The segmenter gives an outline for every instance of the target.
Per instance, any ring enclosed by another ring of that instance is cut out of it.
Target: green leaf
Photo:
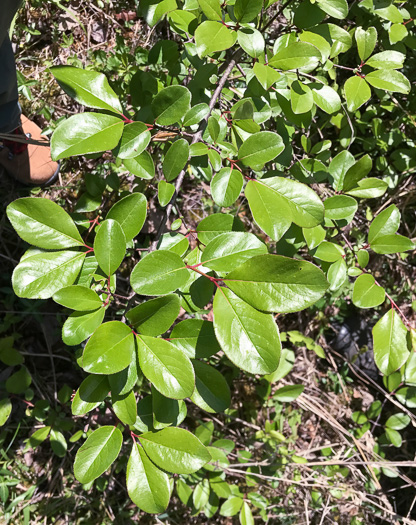
[[[51,151],[52,157],[55,161],[77,155],[83,155],[101,152],[114,149],[117,145],[122,135],[124,126],[122,120],[116,116],[99,113],[80,113],[72,116],[60,124],[52,136],[51,143]]]
[[[285,313],[299,311],[313,304],[320,299],[328,288],[328,284],[324,275],[318,268],[309,262],[296,260],[276,255],[260,255],[251,258],[238,268],[230,273],[223,279],[227,286],[242,299],[255,308],[265,311]]]
[[[102,375],[90,375],[83,380],[72,401],[72,414],[76,416],[82,416],[96,408],[107,396],[110,389],[107,377]]]
[[[390,44],[394,44],[401,41],[405,38],[406,38],[408,34],[408,30],[406,26],[402,23],[395,23],[390,26],[389,30],[389,34]]]
[[[174,399],[183,399],[192,395],[195,387],[195,377],[191,362],[187,356],[176,347],[166,340],[145,336],[137,335],[139,363],[143,373],[146,377],[162,395]]]
[[[133,289],[137,294],[144,295],[166,295],[184,286],[189,278],[189,270],[187,270],[184,263],[178,254],[164,250],[151,253],[139,261],[131,273],[130,281]]]
[[[166,154],[165,158],[163,162],[163,172],[168,182],[174,180],[180,173],[185,166],[188,160],[190,154],[189,145],[188,141],[184,139],[179,139],[173,143]]]
[[[191,433],[183,429],[170,427],[154,433],[147,433],[140,436],[140,441],[146,453],[153,462],[158,466],[169,472],[180,474],[189,474],[197,471],[207,463],[211,458],[210,454],[205,446]]]
[[[343,258],[345,255],[344,251],[341,246],[331,242],[323,241],[317,248],[315,252],[314,257],[326,262],[335,262],[341,258]]]
[[[317,0],[318,6],[330,16],[339,19],[345,19],[348,15],[348,5],[346,0]]]
[[[384,375],[390,375],[401,367],[407,360],[410,354],[407,341],[407,329],[394,309],[391,309],[379,320],[372,330],[374,347],[374,358],[377,366]]]
[[[360,249],[357,254],[357,260],[358,264],[361,268],[365,268],[368,264],[369,260],[369,254],[367,250],[361,249]]]
[[[128,367],[118,373],[109,375],[108,378],[110,386],[110,389],[113,395],[123,395],[129,393],[133,389],[136,384],[138,380],[138,364],[137,351],[133,357],[133,358]]]
[[[371,247],[374,252],[381,254],[385,254],[400,253],[411,250],[415,250],[415,245],[411,240],[406,237],[399,235],[395,234],[393,235],[385,235],[379,237],[371,243]]]
[[[235,232],[223,233],[208,243],[202,255],[201,260],[205,267],[221,272],[229,272],[240,265],[247,260],[256,255],[264,254],[268,252],[266,245],[254,235],[249,233]]]
[[[400,212],[396,206],[393,204],[387,208],[377,215],[372,222],[369,229],[368,237],[368,241],[370,244],[375,241],[380,237],[383,237],[387,235],[394,235],[397,231],[400,225],[401,216]]]
[[[207,125],[209,133],[214,143],[216,143],[217,140],[219,136],[221,130],[220,127],[218,120],[214,116],[210,116],[208,120],[208,125]]]
[[[123,132],[118,153],[118,157],[121,159],[131,159],[135,158],[143,152],[151,141],[151,135],[146,125],[141,122],[133,122],[125,126]]]
[[[256,133],[248,137],[248,138],[241,146],[238,153],[239,160],[246,166],[253,168],[258,168],[277,157],[285,148],[282,138],[274,132],[265,131]]]
[[[214,238],[222,233],[233,231],[245,231],[244,225],[238,218],[228,214],[219,213],[217,214],[212,214],[201,221],[198,225],[196,230],[197,232],[198,238],[202,243],[206,245]]]
[[[214,202],[221,207],[227,207],[233,205],[238,198],[243,187],[244,180],[242,175],[238,170],[227,167],[222,169],[211,179],[211,192]]]
[[[206,17],[210,20],[222,20],[222,14],[221,9],[220,0],[198,0],[199,6]]]
[[[0,399],[0,427],[4,425],[7,421],[10,415],[12,408],[12,404],[9,398],[5,397],[6,398]]]
[[[47,249],[60,249],[85,245],[75,224],[70,216],[59,205],[48,199],[44,198],[20,198],[8,205],[6,213],[9,220],[20,237],[27,242],[40,248]]]
[[[402,438],[400,434],[400,433],[395,430],[386,427],[385,432],[388,439],[395,447],[400,448],[402,445]]]
[[[258,181],[249,181],[245,189],[245,193],[254,219],[260,228],[274,240],[279,240],[293,222],[301,227],[311,228],[316,226],[322,222],[324,214],[324,206],[315,192],[306,185],[290,179],[281,177],[272,177]]]
[[[200,103],[192,107],[186,114],[183,121],[183,126],[190,126],[198,124],[208,115],[210,110],[208,104],[204,103]]]
[[[281,347],[278,328],[272,316],[258,311],[234,294],[230,289],[220,287],[215,294],[213,310],[215,333],[222,349],[229,359],[238,367],[250,373],[257,374],[268,374],[276,370],[279,363]]]
[[[111,219],[119,223],[125,235],[126,241],[129,241],[138,235],[144,224],[147,213],[147,201],[145,196],[141,193],[132,193],[116,202],[111,208],[107,214],[106,219]]]
[[[202,319],[187,319],[177,324],[173,329],[170,336],[170,340],[172,344],[181,350],[189,357],[193,359],[207,358],[217,353],[221,350],[215,335],[213,323]]]
[[[45,441],[49,435],[51,428],[50,426],[47,426],[40,428],[33,433],[28,440],[26,448],[31,448],[35,449],[38,445]]]
[[[342,195],[336,195],[329,198],[324,201],[325,213],[325,217],[329,219],[338,221],[341,220],[345,220],[349,223],[353,218],[358,208],[357,201],[353,198],[348,196]]]
[[[122,228],[116,220],[108,219],[101,223],[94,241],[94,253],[100,267],[107,276],[109,276],[115,272],[119,267],[125,256],[126,250],[126,239]]]
[[[159,204],[163,207],[167,206],[171,200],[175,192],[175,186],[162,180],[158,182],[158,196]]]
[[[257,79],[261,85],[265,90],[269,90],[281,77],[282,75],[278,72],[269,66],[261,63],[260,62],[256,62],[253,67],[253,71]]]
[[[238,42],[242,49],[251,57],[256,59],[260,57],[264,52],[265,48],[265,42],[262,34],[257,29],[245,27],[238,30],[237,34]]]
[[[313,45],[305,42],[296,42],[290,44],[286,47],[279,50],[269,61],[269,65],[278,69],[285,71],[295,69],[311,71],[316,68],[321,59],[321,54],[317,48]]]
[[[336,291],[341,288],[342,285],[346,282],[347,278],[347,266],[344,259],[340,258],[332,264],[328,270],[327,274],[327,278],[330,284],[330,291]]]
[[[61,251],[57,252],[49,252],[41,253],[28,257],[18,264],[13,273],[12,278],[13,290],[18,297],[34,299],[47,299],[51,297],[60,289],[73,284],[81,269],[85,257],[85,253],[69,251]]]
[[[364,198],[377,198],[382,196],[386,192],[388,185],[385,181],[375,178],[366,178],[368,179],[360,180],[357,184],[357,186],[351,189],[346,192],[347,194],[355,197]]]
[[[237,32],[229,29],[221,23],[216,21],[205,21],[199,25],[195,32],[195,40],[197,52],[200,58],[221,51],[228,49],[234,45],[237,39]]]
[[[341,191],[343,187],[344,181],[345,176],[349,169],[355,164],[355,160],[353,155],[349,151],[344,150],[334,157],[329,166],[329,172],[333,179],[332,186],[337,191]]]
[[[167,87],[161,90],[152,101],[152,109],[156,118],[155,121],[159,124],[165,126],[170,126],[180,121],[190,109],[191,95],[190,91],[186,87],[177,85]]]
[[[240,523],[242,525],[254,525],[254,520],[250,507],[246,501],[245,500],[241,508],[239,517]]]
[[[384,90],[390,92],[396,92],[404,94],[408,94],[411,89],[411,85],[408,79],[401,73],[393,69],[379,69],[366,75],[365,80],[372,86],[378,89]]]
[[[337,92],[332,88],[328,86],[321,84],[314,84],[312,91],[314,101],[317,106],[324,111],[329,114],[331,114],[339,112],[341,108],[341,100]]]
[[[140,509],[149,514],[158,514],[166,510],[169,503],[170,495],[170,485],[168,475],[155,466],[140,446],[134,441],[131,454],[128,461],[127,467],[126,478],[127,490],[130,498]]]
[[[134,354],[134,337],[130,328],[120,321],[110,321],[100,326],[94,333],[85,347],[82,360],[82,366],[85,371],[96,374],[113,374],[122,370],[129,366]]]
[[[385,299],[385,290],[376,283],[374,277],[369,274],[363,274],[357,278],[354,285],[352,301],[358,308],[373,308],[383,303]]]
[[[140,15],[144,17],[147,24],[152,27],[158,23],[166,14],[177,9],[177,5],[176,0],[159,0],[156,2],[153,0],[141,0],[139,8]]]
[[[61,88],[72,98],[81,104],[91,108],[102,109],[118,113],[122,112],[121,104],[116,94],[110,86],[107,79],[104,74],[70,66],[61,65],[52,67],[50,69]]]
[[[234,7],[234,14],[236,18],[239,23],[247,23],[253,21],[259,14],[263,6],[263,0],[236,0]]]
[[[153,178],[155,174],[155,169],[153,160],[150,154],[146,151],[145,151],[133,159],[124,159],[123,163],[129,172],[138,177],[144,179],[149,180]]]
[[[239,512],[244,502],[245,501],[241,498],[236,496],[232,496],[226,500],[222,505],[219,512],[221,516],[230,517],[235,515]]]
[[[344,85],[344,92],[347,104],[348,111],[354,112],[370,99],[371,95],[371,90],[368,84],[365,79],[358,76],[355,76],[348,78]]]
[[[86,287],[78,285],[74,285],[63,288],[53,295],[53,300],[64,307],[75,310],[88,311],[95,310],[102,306],[102,301],[96,292]]]
[[[180,301],[178,295],[172,294],[147,301],[139,305],[127,312],[126,317],[131,325],[139,332],[145,335],[156,336],[163,334],[170,328],[179,315],[180,309]]]
[[[386,427],[392,429],[397,430],[401,430],[407,427],[409,424],[411,420],[409,415],[402,413],[396,413],[388,418],[385,424]]]
[[[366,64],[376,69],[382,69],[386,70],[391,69],[399,69],[403,67],[403,64],[406,57],[403,53],[397,51],[389,50],[387,51],[381,52],[374,55],[366,61]]]
[[[62,331],[62,338],[64,343],[68,345],[73,346],[80,344],[93,334],[93,333],[101,324],[104,318],[105,313],[105,309],[102,307],[94,311],[82,312],[73,312],[64,323]]]
[[[278,389],[273,396],[273,399],[282,403],[285,402],[291,402],[297,398],[304,390],[304,385],[287,385]]]
[[[303,228],[302,232],[309,249],[312,250],[315,248],[325,239],[326,233],[325,229],[321,226],[317,226],[313,228]]]
[[[351,166],[350,166],[345,174],[343,184],[343,190],[346,191],[350,190],[356,187],[357,183],[367,176],[370,172],[373,164],[370,156],[367,154],[364,155],[357,161]]]
[[[186,403],[182,400],[177,400],[168,398],[159,393],[153,386],[152,391],[151,399],[152,397],[153,423],[154,429],[159,430],[169,426],[179,426],[180,424],[185,418],[187,414],[187,410]]]
[[[314,99],[312,91],[307,85],[295,79],[291,86],[290,92],[290,96],[292,111],[296,114],[300,114],[309,112],[312,108],[314,104]]]
[[[114,412],[119,420],[123,423],[127,425],[133,426],[135,424],[137,417],[137,411],[136,400],[134,392],[130,391],[129,393],[121,395],[116,395],[112,392],[112,405]]]
[[[355,38],[357,43],[358,53],[360,57],[363,62],[373,53],[375,46],[377,42],[377,31],[375,27],[371,27],[365,30],[361,27],[357,27],[355,33]]]
[[[67,449],[67,443],[65,438],[63,434],[59,431],[55,429],[51,429],[50,437],[50,441],[51,447],[54,453],[59,457],[64,457],[66,453]]]
[[[92,482],[107,470],[116,459],[120,451],[123,439],[122,434],[119,429],[113,426],[102,426],[92,433],[78,451],[75,458],[74,467],[74,475],[79,482],[84,484]]]
[[[209,500],[210,490],[210,485],[209,481],[206,477],[204,480],[196,485],[193,494],[193,499],[192,497],[194,507],[198,510],[200,510],[206,506]]]
[[[197,406],[206,411],[212,413],[222,412],[230,407],[231,397],[230,389],[227,382],[223,375],[214,368],[200,361],[194,360],[193,365],[195,371],[196,381],[194,393],[192,394],[191,399]]]

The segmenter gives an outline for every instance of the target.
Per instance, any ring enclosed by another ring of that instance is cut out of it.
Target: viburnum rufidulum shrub
[[[13,289],[20,298],[51,299],[72,312],[63,325],[62,338],[67,345],[83,348],[78,364],[87,374],[71,402],[74,416],[87,414],[106,400],[114,415],[114,421],[94,429],[77,452],[74,468],[75,478],[86,485],[104,473],[117,458],[122,447],[132,447],[127,466],[127,489],[133,502],[146,513],[160,513],[167,508],[172,490],[172,474],[185,475],[200,471],[222,470],[216,448],[204,446],[194,434],[180,427],[190,402],[210,413],[225,411],[231,403],[230,384],[219,369],[234,366],[251,375],[272,375],[279,367],[281,344],[276,316],[301,311],[316,304],[319,309],[341,296],[359,308],[377,308],[379,319],[373,330],[375,363],[385,376],[401,371],[405,380],[414,360],[411,353],[412,327],[400,307],[383,288],[383,277],[376,279],[368,265],[371,258],[400,257],[415,248],[411,239],[399,234],[401,215],[394,203],[384,206],[388,189],[398,182],[371,142],[378,114],[400,111],[399,99],[408,97],[411,85],[403,72],[407,48],[405,31],[414,14],[396,3],[379,9],[371,0],[355,3],[350,12],[346,0],[288,1],[281,5],[268,0],[212,0],[142,1],[138,12],[147,25],[166,24],[172,40],[161,40],[143,50],[127,93],[116,94],[103,74],[70,66],[57,66],[50,69],[63,91],[90,110],[61,121],[51,139],[54,160],[113,151],[115,162],[137,178],[137,189],[120,197],[109,210],[103,208],[91,223],[74,218],[50,199],[22,197],[8,206],[7,215],[19,236],[31,245],[13,272]],[[196,186],[208,182],[217,213],[205,217],[192,230],[183,223],[177,209],[186,177]],[[163,210],[161,223],[154,225],[151,242],[143,247],[140,233],[148,221],[148,200]],[[114,308],[120,267],[131,269],[125,309]],[[355,219],[360,212],[369,218],[356,235]],[[247,524],[251,510],[241,499],[240,514]],[[371,217],[368,202],[381,201],[377,215]],[[246,222],[238,217],[241,206],[245,206]],[[213,322],[201,317],[212,310]],[[157,201],[151,186],[157,180]]]

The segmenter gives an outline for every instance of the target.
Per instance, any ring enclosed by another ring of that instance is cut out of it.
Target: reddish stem
[[[201,271],[196,268],[196,266],[199,266],[200,264],[196,265],[186,265],[186,268],[190,269],[203,276],[210,280],[212,282],[219,288],[221,287],[219,283],[220,279],[218,279],[208,275]]]

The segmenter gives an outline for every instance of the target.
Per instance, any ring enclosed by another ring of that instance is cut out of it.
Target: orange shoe
[[[47,185],[52,183],[57,179],[59,172],[59,163],[52,161],[50,152],[50,148],[45,138],[41,134],[41,129],[33,122],[22,115],[22,125],[11,133],[7,134],[7,138],[1,139],[3,147],[0,146],[0,165],[11,177],[24,184],[30,185],[41,186]],[[27,139],[38,142],[39,144],[25,143]],[[13,135],[15,135],[15,141]]]

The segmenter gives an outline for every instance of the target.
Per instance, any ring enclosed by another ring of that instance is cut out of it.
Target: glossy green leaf
[[[221,516],[230,517],[235,515],[239,512],[242,507],[244,500],[240,497],[234,496],[232,496],[226,500],[221,506],[219,512]]]
[[[323,84],[315,84],[312,90],[313,100],[318,107],[324,111],[329,114],[337,113],[341,108],[341,100],[337,92],[332,88]]]
[[[300,114],[309,112],[312,108],[314,104],[314,99],[312,91],[309,86],[297,80],[292,83],[290,91],[290,96],[292,111],[296,114]]]
[[[406,57],[403,53],[396,51],[390,50],[375,54],[371,58],[366,61],[366,64],[376,69],[385,69],[383,70],[392,69],[399,69],[403,67],[403,64]]]
[[[285,313],[301,310],[313,304],[320,299],[328,288],[328,284],[324,275],[318,268],[309,262],[291,259],[286,257],[275,255],[260,255],[251,258],[242,265],[227,275],[224,281],[229,288],[242,299],[255,308],[265,311]]]
[[[254,235],[249,233],[235,232],[220,234],[208,244],[204,250],[201,260],[205,267],[221,272],[229,272],[241,264],[255,255],[264,254],[268,252],[266,245]]]
[[[290,44],[286,47],[279,50],[269,61],[269,65],[277,69],[285,71],[295,69],[311,71],[317,66],[321,59],[321,54],[317,48],[313,45],[305,42],[296,42]]]
[[[72,156],[96,153],[114,149],[117,145],[122,135],[124,126],[122,120],[116,116],[98,113],[80,113],[72,116],[62,122],[58,127],[52,136],[51,143],[51,153],[54,161]]]
[[[347,0],[317,0],[318,6],[330,16],[342,20],[348,16],[348,7]]]
[[[346,174],[351,167],[355,164],[355,160],[353,155],[347,150],[343,150],[333,158],[329,166],[329,172],[333,180],[332,184],[333,188],[337,191],[341,191],[343,187],[344,183],[344,179]]]
[[[170,342],[183,351],[189,357],[193,359],[206,358],[217,353],[221,350],[215,335],[213,323],[202,319],[187,319],[177,324],[173,329],[170,336]]]
[[[233,231],[245,231],[244,225],[238,218],[228,214],[219,213],[217,214],[212,214],[201,221],[198,225],[196,230],[197,232],[198,238],[202,243],[206,245],[214,238],[222,233]]]
[[[193,365],[195,372],[196,381],[194,393],[192,394],[191,399],[197,406],[206,411],[212,413],[222,412],[229,407],[231,400],[231,393],[227,382],[223,375],[216,369],[200,361],[193,361]]]
[[[250,507],[246,501],[245,500],[241,508],[239,517],[240,523],[242,525],[254,525],[254,518],[251,511]]]
[[[109,375],[108,378],[110,386],[110,389],[113,395],[124,395],[130,392],[134,387],[138,380],[138,363],[137,352],[136,351],[128,367],[121,371],[117,373]]]
[[[72,414],[78,416],[82,416],[96,408],[107,396],[110,389],[107,377],[102,375],[89,375],[83,380],[72,401]]]
[[[127,312],[126,317],[131,325],[139,332],[145,335],[156,336],[163,334],[170,328],[179,315],[180,309],[180,301],[178,295],[174,294],[164,296],[144,302]]]
[[[13,290],[18,297],[34,299],[46,299],[51,297],[60,289],[73,284],[81,269],[85,257],[85,253],[69,251],[61,251],[57,252],[46,252],[37,254],[27,258],[18,264],[13,273],[12,278]]]
[[[314,257],[326,262],[335,262],[341,258],[345,257],[345,253],[341,246],[331,242],[323,241],[317,248],[315,252]]]
[[[261,63],[260,62],[256,62],[253,67],[253,71],[257,79],[264,89],[268,90],[281,78],[281,74],[269,66]]]
[[[7,397],[0,399],[0,427],[4,425],[7,421],[10,415],[12,409],[12,405],[11,400]]]
[[[129,366],[134,354],[134,337],[130,327],[119,321],[111,321],[101,325],[94,333],[85,347],[82,360],[82,366],[85,371],[96,374],[112,374],[120,371]]]
[[[144,434],[140,437],[140,441],[146,453],[153,462],[158,466],[169,472],[180,474],[189,474],[195,472],[205,465],[211,458],[207,448],[191,433],[183,429],[170,427],[154,433],[148,433]]]
[[[111,219],[108,219],[102,222],[94,240],[94,253],[100,267],[106,275],[111,275],[116,271],[125,257],[126,247],[126,239],[121,225],[115,220]]]
[[[260,31],[253,28],[245,27],[238,30],[237,35],[238,42],[242,49],[251,57],[256,59],[260,57],[264,52],[265,48],[265,42],[263,36]]]
[[[98,308],[102,306],[102,301],[96,292],[86,287],[78,285],[75,285],[63,288],[53,295],[53,300],[64,307],[75,310],[86,311],[96,310]]]
[[[82,246],[84,244],[77,228],[71,217],[57,204],[50,200],[45,198],[19,198],[7,206],[7,216],[15,230],[22,239],[31,244],[40,248],[47,249],[60,249],[78,246]]]
[[[146,150],[136,157],[131,159],[124,159],[123,162],[124,165],[129,172],[138,177],[144,179],[149,180],[153,178],[155,174],[155,168],[153,160],[150,154]]]
[[[158,198],[159,204],[163,207],[167,206],[171,200],[175,192],[175,186],[162,180],[158,183]]]
[[[84,484],[89,483],[97,478],[107,470],[116,459],[120,451],[123,439],[120,430],[113,426],[102,426],[92,433],[78,451],[75,458],[74,467],[74,475],[79,482]]]
[[[210,484],[207,478],[197,484],[194,489],[192,499],[194,507],[198,510],[200,510],[206,506],[209,500],[210,490]]]
[[[121,113],[122,110],[120,102],[116,94],[110,86],[106,77],[104,74],[71,66],[61,65],[50,68],[51,71],[61,88],[72,98],[77,102],[90,108],[102,109],[114,112]]]
[[[401,41],[405,38],[406,38],[408,34],[408,30],[406,26],[404,24],[400,23],[395,23],[390,26],[389,30],[389,34],[390,44],[394,44]]]
[[[210,54],[228,49],[234,45],[237,39],[237,32],[227,28],[226,26],[219,22],[215,21],[205,21],[200,24],[195,32],[195,41],[198,54],[201,58]]]
[[[179,426],[185,418],[187,414],[187,410],[186,403],[182,400],[171,399],[166,397],[161,394],[152,386],[152,394],[153,426],[155,430],[160,430],[169,426]]]
[[[297,398],[304,390],[304,385],[287,385],[280,388],[273,394],[273,399],[282,403],[285,402],[291,402]]]
[[[174,180],[180,173],[185,166],[188,160],[190,154],[189,149],[189,144],[187,140],[183,139],[179,139],[173,143],[166,154],[165,158],[163,162],[163,172],[168,182]]]
[[[238,170],[227,167],[221,169],[213,178],[211,181],[211,193],[214,201],[218,206],[227,207],[235,203],[239,196],[243,187],[244,180],[242,174]]]
[[[139,335],[137,337],[139,361],[141,370],[146,377],[162,395],[174,399],[183,399],[192,395],[195,387],[195,378],[191,362],[185,354],[169,342],[162,339]]]
[[[116,202],[111,208],[107,214],[106,219],[111,219],[119,223],[125,235],[126,241],[129,241],[135,237],[141,230],[145,221],[147,213],[147,201],[145,196],[141,193],[132,193]]]
[[[141,122],[133,122],[125,126],[123,132],[118,153],[118,157],[122,159],[134,159],[144,151],[150,142],[151,136],[147,126]]]
[[[364,155],[357,161],[351,166],[348,169],[345,174],[343,182],[343,190],[348,191],[356,187],[359,181],[366,177],[371,171],[373,164],[371,157],[368,154]]]
[[[345,220],[349,222],[352,220],[358,208],[357,201],[353,198],[348,196],[342,195],[336,195],[329,198],[324,201],[325,217],[332,220]]]
[[[402,74],[394,69],[379,69],[366,75],[365,80],[372,86],[378,89],[384,90],[390,92],[395,92],[405,94],[409,94],[411,87],[410,81]]]
[[[200,103],[192,107],[186,114],[183,121],[183,126],[190,126],[198,124],[209,114],[209,108],[208,104],[204,103]]]
[[[404,236],[395,234],[396,235],[385,235],[379,237],[371,243],[371,247],[374,252],[381,254],[385,254],[400,253],[411,250],[415,250],[415,244],[411,240]]]
[[[12,394],[23,394],[27,390],[30,385],[32,381],[31,375],[28,370],[25,366],[21,366],[19,369],[9,376],[5,383],[6,391]]]
[[[174,124],[180,121],[190,109],[191,95],[190,91],[186,87],[177,85],[175,86],[170,86],[163,89],[157,94],[152,103],[152,109],[156,119],[155,121],[160,125],[167,126]]]
[[[261,167],[276,158],[285,148],[282,138],[278,134],[268,131],[256,133],[250,136],[241,146],[238,153],[239,160],[246,166],[253,168]]]
[[[355,31],[355,38],[357,43],[358,53],[360,57],[363,62],[373,53],[375,46],[377,42],[377,31],[375,27],[371,27],[365,30],[361,27],[357,27]]]
[[[377,366],[384,375],[389,375],[396,371],[406,362],[410,354],[407,339],[407,330],[398,313],[392,308],[381,318],[373,328],[374,358]]]
[[[385,424],[386,427],[392,429],[397,430],[401,430],[405,428],[410,424],[411,420],[409,415],[402,413],[396,413],[388,418]]]
[[[239,23],[247,23],[253,21],[259,14],[263,6],[263,0],[236,0],[234,7],[234,14],[236,18]]]
[[[143,511],[152,514],[158,514],[164,511],[168,507],[170,496],[170,485],[168,475],[155,466],[140,446],[135,441],[127,464],[126,481],[128,494],[132,501]]]
[[[207,125],[209,133],[214,143],[216,143],[220,133],[220,126],[218,120],[214,116],[210,116],[208,120],[208,124]]]
[[[135,424],[137,416],[137,411],[136,400],[134,392],[130,391],[131,392],[121,395],[119,395],[112,393],[112,407],[118,419],[123,423],[127,425],[132,426]]]
[[[385,298],[385,290],[376,283],[374,277],[370,274],[363,274],[356,279],[354,286],[352,300],[354,304],[360,308],[373,308],[383,303]]]
[[[388,235],[394,235],[397,231],[400,225],[400,221],[401,217],[400,212],[396,206],[393,204],[381,212],[375,217],[370,226],[368,236],[368,241],[370,244],[374,241],[381,237]]]
[[[72,313],[64,323],[62,331],[62,338],[64,343],[68,345],[73,346],[80,344],[93,334],[96,329],[100,326],[104,318],[105,313],[105,309],[102,307],[94,311],[81,312],[77,311]]]
[[[67,443],[65,438],[62,432],[52,428],[50,435],[50,441],[51,447],[55,455],[59,457],[63,457],[66,455],[67,447]]]
[[[350,112],[354,112],[370,99],[371,95],[371,90],[368,84],[365,79],[358,76],[355,76],[348,78],[344,85],[344,91],[347,104],[347,107]]]
[[[172,252],[163,250],[151,253],[139,261],[131,273],[130,281],[133,289],[137,294],[144,295],[165,295],[175,291],[185,285],[189,278],[189,270],[186,269],[185,265],[180,256]]]
[[[328,270],[327,275],[328,282],[330,283],[330,291],[336,291],[341,288],[347,279],[347,266],[343,258],[340,258],[332,264]]]
[[[222,349],[229,359],[238,367],[250,373],[257,374],[268,374],[276,370],[279,363],[281,347],[278,328],[272,316],[258,311],[234,294],[231,290],[222,287],[218,289],[215,296],[213,309],[214,315],[214,325],[216,336]]]
[[[311,250],[315,248],[325,239],[326,233],[325,229],[321,226],[317,226],[313,228],[303,228],[302,232],[309,249]]]

